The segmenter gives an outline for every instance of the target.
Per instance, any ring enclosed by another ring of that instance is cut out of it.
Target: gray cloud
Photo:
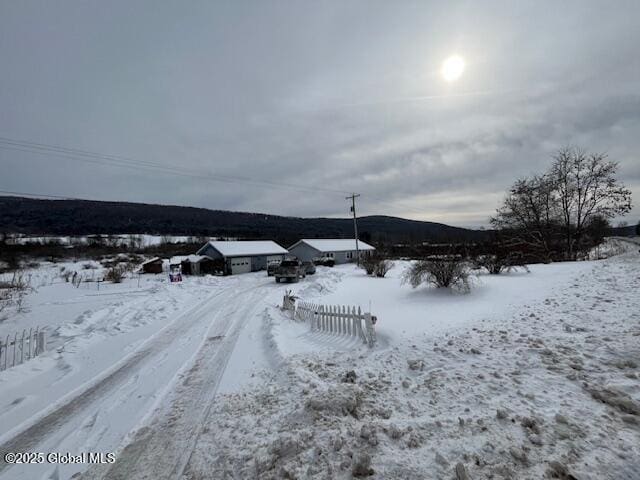
[[[545,169],[554,150],[568,143],[607,153],[620,163],[620,179],[640,195],[640,94],[640,60],[635,51],[640,41],[640,7],[633,1],[618,1],[614,9],[602,2],[572,1],[550,6],[536,2],[278,2],[52,2],[30,1],[0,3],[0,57],[4,69],[0,79],[0,135],[152,161],[181,169],[362,193],[361,211],[468,225],[483,225],[515,178]],[[303,216],[348,214],[343,194],[283,189],[176,176],[156,171],[133,170],[0,149],[0,189],[95,198],[178,204]],[[454,52],[463,55],[468,62],[466,74],[457,83],[446,86],[437,73],[442,60]],[[637,222],[640,212],[637,206],[628,219]]]

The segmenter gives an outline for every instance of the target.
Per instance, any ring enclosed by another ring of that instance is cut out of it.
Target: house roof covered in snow
[[[170,265],[174,265],[179,264],[185,261],[189,261],[191,263],[197,263],[205,259],[209,259],[209,257],[202,255],[187,255],[185,256],[177,256],[171,257],[169,261]]]
[[[290,249],[301,243],[304,243],[321,252],[356,251],[356,244],[355,239],[301,239],[289,248]],[[362,251],[370,250],[374,250],[376,248],[358,239],[358,249]]]
[[[287,250],[271,240],[264,241],[210,241],[204,248],[209,245],[218,251],[222,256],[227,257],[252,256],[265,255],[272,255],[285,254],[289,253]]]
[[[145,265],[159,261],[161,261],[163,260],[159,257],[155,257],[153,258],[152,258],[143,262],[142,265]]]

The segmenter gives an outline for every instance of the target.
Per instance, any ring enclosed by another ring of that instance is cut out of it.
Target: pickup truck
[[[296,282],[301,278],[306,278],[306,269],[299,260],[283,260],[278,266],[275,271],[275,279],[278,284],[281,280],[292,281]]]
[[[336,264],[334,258],[328,257],[317,257],[313,259],[313,264],[318,265],[332,267]]]
[[[280,261],[276,262],[273,262],[268,264],[267,267],[267,275],[270,276],[274,276],[276,271],[280,264]]]

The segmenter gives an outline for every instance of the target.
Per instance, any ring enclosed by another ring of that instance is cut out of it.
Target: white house
[[[289,248],[289,253],[295,256],[302,261],[311,261],[315,258],[322,257],[328,257],[333,258],[336,264],[352,262],[356,261],[356,243],[355,239],[301,239]],[[371,254],[376,248],[358,239],[358,248],[361,257]]]
[[[235,274],[261,270],[266,268],[269,263],[281,261],[288,254],[287,250],[276,243],[272,241],[264,241],[209,241],[197,251],[197,255],[204,255],[215,260],[222,259],[225,264],[225,273],[230,274]]]

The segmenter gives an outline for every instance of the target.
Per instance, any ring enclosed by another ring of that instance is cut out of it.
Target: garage
[[[250,257],[239,257],[230,259],[231,274],[247,273],[251,271],[251,261]]]
[[[266,270],[268,263],[281,261],[288,253],[288,251],[273,241],[268,240],[211,240],[198,250],[197,254],[205,256],[214,260],[221,260],[224,264],[224,274],[238,274],[251,272],[255,271]]]

